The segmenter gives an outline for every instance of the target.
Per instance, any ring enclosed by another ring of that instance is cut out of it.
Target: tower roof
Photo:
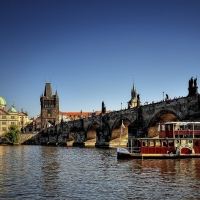
[[[51,83],[46,83],[44,92],[44,96],[48,97],[52,97],[52,92]]]
[[[8,112],[17,112],[15,108],[14,109],[14,105],[13,105],[9,108]]]
[[[131,97],[133,100],[136,96],[137,95],[136,88],[134,85],[134,80],[133,82],[133,86],[131,92]]]
[[[6,105],[6,101],[1,95],[0,98],[0,105]]]

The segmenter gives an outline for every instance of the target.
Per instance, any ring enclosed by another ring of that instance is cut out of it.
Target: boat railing
[[[187,129],[189,130],[176,130],[174,131],[175,137],[180,137],[189,138],[196,137],[194,138],[199,137],[200,137],[200,130],[193,130]]]
[[[140,154],[141,152],[141,147],[133,147],[135,146],[131,147],[129,145],[128,150],[130,153]]]

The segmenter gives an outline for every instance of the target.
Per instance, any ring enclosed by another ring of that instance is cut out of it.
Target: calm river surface
[[[122,199],[200,199],[200,159],[168,160],[128,160],[118,161],[116,157],[116,149],[77,148],[54,147],[36,146],[0,146],[0,199],[91,199],[114,199],[112,200]]]

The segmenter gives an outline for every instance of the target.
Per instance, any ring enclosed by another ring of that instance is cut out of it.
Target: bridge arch
[[[86,131],[88,131],[93,125],[97,125],[100,126],[99,122],[95,121],[92,121],[88,126]]]
[[[96,140],[97,135],[96,130],[96,128],[97,130],[100,126],[99,122],[95,121],[93,121],[88,125],[85,135],[86,133],[86,140]]]
[[[111,136],[110,134],[110,139],[115,141],[115,139],[120,138],[121,130],[121,125],[122,121],[120,120],[123,120],[123,123],[125,127],[125,129],[123,129],[123,132],[122,137],[128,137],[128,127],[131,123],[131,120],[125,116],[122,116],[122,119],[121,117],[116,119],[111,125],[110,123],[110,132]]]
[[[164,123],[168,121],[180,121],[180,116],[172,110],[167,109],[165,110],[161,110],[159,111],[154,115],[153,116],[149,122],[146,128],[147,133],[149,137],[153,137],[158,135],[158,123]]]
[[[121,117],[123,118],[118,118],[111,124],[109,124],[111,128],[110,129],[112,132],[116,126],[117,127],[121,126],[121,121],[122,119],[124,124],[127,120],[130,124],[131,122],[131,120],[127,117]]]

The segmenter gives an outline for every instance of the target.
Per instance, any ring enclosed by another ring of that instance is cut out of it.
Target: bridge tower
[[[59,99],[57,91],[57,89],[54,96],[52,93],[51,83],[46,83],[44,91],[44,95],[43,93],[40,98],[41,110],[41,127],[42,129],[46,127],[50,124],[54,125],[59,123]]]

